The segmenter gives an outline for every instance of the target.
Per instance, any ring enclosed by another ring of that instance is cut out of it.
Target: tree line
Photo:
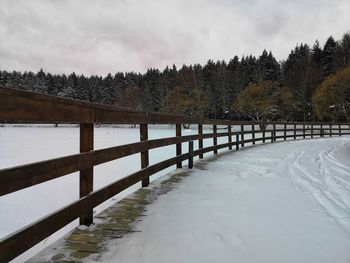
[[[143,74],[133,72],[110,74],[104,77],[78,75],[73,72],[69,75],[47,73],[42,70],[36,73],[31,72],[5,71],[0,71],[0,85],[91,102],[125,107],[147,111],[164,112],[221,119],[287,120],[304,121],[324,120],[341,121],[348,120],[348,115],[350,96],[350,88],[344,79],[350,72],[345,70],[350,64],[350,34],[346,34],[337,42],[331,35],[322,48],[317,40],[312,47],[306,44],[297,45],[290,53],[286,60],[278,62],[271,52],[264,50],[258,58],[252,55],[240,57],[235,56],[229,61],[216,61],[210,60],[205,64],[184,65],[179,69],[174,65],[163,70],[152,68]],[[333,95],[338,80],[342,83],[342,90],[343,101],[339,102],[339,95]],[[329,78],[333,78],[333,82],[329,82]],[[341,74],[340,80],[336,73]],[[326,89],[326,85],[333,87]]]

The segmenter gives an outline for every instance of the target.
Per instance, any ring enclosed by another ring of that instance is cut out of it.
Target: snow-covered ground
[[[50,125],[36,125],[21,127],[8,126],[0,127],[0,169],[79,153],[79,130],[77,126],[54,127]],[[77,172],[72,174],[26,189],[0,197],[0,238],[5,236],[78,199],[79,195],[79,177]],[[98,189],[127,175],[140,169],[140,153],[94,167],[94,190]],[[94,148],[100,149],[139,141],[139,129],[125,127],[101,127],[94,130],[95,135]],[[79,224],[76,220],[19,257],[12,262],[22,262],[52,243]],[[168,146],[150,151],[150,165],[175,156],[175,146]],[[151,126],[149,130],[149,139],[175,137],[175,126],[162,125],[160,126]],[[129,188],[115,197],[95,208],[95,213],[99,212],[139,188],[140,183]],[[175,169],[176,166],[163,170],[150,178],[154,180]],[[197,134],[197,126],[192,126],[187,130],[183,130],[184,135]],[[212,138],[204,141],[205,146],[212,146]],[[227,137],[218,139],[218,143],[227,143]],[[205,127],[204,133],[212,133],[211,127]],[[182,151],[187,153],[188,145],[184,142]],[[194,146],[197,147],[197,141]]]
[[[189,249],[188,255],[183,254],[181,262],[185,262],[195,255],[194,250],[203,251],[213,244],[211,255],[220,254],[225,242],[234,249],[237,245],[243,252],[250,250],[259,245],[270,236],[275,237],[279,232],[278,226],[284,222],[285,226],[290,223],[292,216],[286,214],[286,219],[280,220],[284,210],[293,213],[293,205],[298,207],[293,218],[300,216],[299,221],[303,221],[311,214],[327,223],[325,229],[320,232],[323,238],[313,240],[317,244],[323,244],[326,237],[340,236],[337,231],[343,227],[343,242],[337,242],[349,246],[348,210],[349,198],[346,173],[350,174],[346,164],[350,155],[349,148],[338,146],[349,141],[344,137],[340,139],[330,139],[281,143],[251,148],[225,157],[209,165],[211,171],[196,171],[193,177],[187,179],[180,188],[166,198],[175,199],[169,204],[175,210],[164,211],[168,201],[159,200],[152,208],[150,215],[139,227],[146,226],[147,230],[130,238],[118,251],[118,261],[120,255],[126,260],[142,262],[141,255],[146,262],[149,256],[157,256],[151,261],[161,261],[167,255],[166,262],[177,259],[172,253],[181,256],[182,249]],[[47,126],[39,127],[35,125],[31,127],[16,127],[10,126],[0,127],[0,169],[57,157],[78,153],[79,149],[79,129],[75,127],[57,127]],[[78,172],[26,189],[0,197],[0,238],[5,236],[77,199],[78,195]],[[94,185],[96,190],[135,171],[140,168],[140,155],[136,154],[125,158],[94,167]],[[99,149],[139,141],[139,128],[102,127],[95,129],[95,149]],[[52,243],[77,225],[75,221],[42,242],[12,262],[22,262]],[[169,244],[162,232],[154,232],[158,243],[149,243],[147,235],[153,239],[153,233],[148,233],[151,229],[158,231],[170,231],[172,238],[185,237],[180,241],[175,239],[172,252],[165,249],[163,254],[158,255],[153,249],[158,250],[158,244]],[[175,156],[175,145],[150,151],[150,164]],[[175,136],[174,126],[150,126],[149,139]],[[137,184],[94,209],[96,213],[139,188],[141,184]],[[248,229],[248,245],[244,246],[239,243],[240,230]],[[175,229],[184,227],[181,220],[187,223],[196,223],[196,225],[183,230],[188,234],[171,232]],[[261,227],[265,225],[264,231],[271,232],[267,237],[255,231],[256,222],[261,222]],[[142,248],[126,256],[125,252],[133,242]],[[166,173],[173,171],[175,167],[171,167],[151,177],[153,181]],[[190,130],[183,130],[183,134],[197,134],[197,126],[192,126]],[[170,219],[166,224],[159,226],[156,212],[159,208],[159,220]],[[188,246],[192,240],[205,245],[201,248]],[[325,178],[318,181],[312,171],[319,173]],[[334,247],[327,244],[319,253],[323,253]],[[305,191],[309,191],[313,197],[311,201],[305,197]],[[212,138],[204,141],[205,146],[212,146]],[[210,223],[206,220],[218,215],[223,215]],[[202,220],[191,218],[191,212],[196,213]],[[227,142],[227,137],[217,139],[219,144]],[[233,233],[231,239],[225,237],[226,230]],[[211,127],[205,127],[204,133],[212,133]],[[180,199],[181,195],[190,197],[188,202]],[[317,160],[313,159],[313,153],[321,154]],[[336,177],[324,175],[337,171]],[[142,246],[136,242],[144,242],[152,247]],[[188,144],[183,144],[183,152],[187,151]],[[253,239],[257,239],[260,243],[249,244]],[[298,239],[294,237],[290,242],[299,243]],[[194,199],[196,195],[203,201],[198,202]],[[294,231],[292,224],[287,236]],[[275,216],[271,216],[270,209],[274,209]],[[281,163],[276,164],[276,159],[283,159]],[[262,207],[271,201],[272,206]],[[233,231],[237,226],[241,229],[237,232]],[[233,256],[227,252],[221,256]],[[307,231],[301,237],[310,235]],[[292,192],[295,196],[291,197],[288,191]],[[189,215],[188,220],[181,215]],[[260,236],[261,241],[252,234]],[[337,251],[345,246],[339,245]],[[221,235],[230,241],[221,239]],[[282,249],[280,255],[286,255]],[[190,233],[193,238],[185,236]],[[246,226],[240,224],[247,221]],[[201,232],[205,236],[197,236]],[[260,220],[253,219],[262,216]],[[219,221],[226,217],[223,223]],[[205,240],[198,242],[197,238]],[[112,254],[106,260],[112,259]],[[318,206],[313,207],[315,201]],[[174,213],[181,217],[174,217]],[[290,189],[284,192],[283,188]],[[342,186],[339,191],[338,185]]]
[[[137,226],[137,232],[111,244],[108,253],[103,256],[102,262],[136,263],[147,262],[159,263],[196,262],[210,262],[271,263],[350,262],[350,137],[333,138],[274,143],[252,147],[225,155],[207,165],[207,170],[194,169],[192,175],[186,178],[172,191],[161,197],[147,209],[147,215]]]

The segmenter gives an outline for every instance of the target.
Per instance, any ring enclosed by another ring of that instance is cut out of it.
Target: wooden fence
[[[238,149],[248,144],[254,144],[261,142],[292,139],[321,137],[337,135],[350,134],[349,123],[327,123],[311,122],[307,123],[293,122],[260,122],[217,120],[201,118],[179,116],[157,113],[151,113],[109,106],[92,104],[73,100],[39,94],[13,89],[0,88],[0,121],[8,123],[74,123],[80,125],[80,153],[72,155],[0,170],[0,197],[74,172],[80,171],[80,199],[77,200],[37,221],[30,224],[0,240],[0,262],[8,262],[76,219],[80,218],[80,224],[88,225],[93,222],[93,208],[131,186],[141,181],[144,188],[148,185],[150,176],[166,168],[174,165],[178,168],[182,168],[182,162],[188,159],[188,167],[192,168],[194,155],[203,158],[204,153],[212,152],[217,155],[219,149]],[[140,141],[134,143],[97,150],[93,150],[94,138],[94,127],[96,123],[131,124],[138,124],[140,129]],[[93,185],[93,167],[97,165],[128,156],[140,152],[141,159],[140,170],[102,188],[94,192]],[[148,135],[148,124],[175,124],[175,137],[149,140]],[[176,144],[176,153],[174,157],[149,166],[149,150]],[[198,135],[182,135],[182,124],[198,125]],[[203,147],[204,139],[213,139],[213,146]],[[203,133],[203,125],[210,125],[213,133]],[[189,151],[182,154],[182,144],[189,142]],[[218,137],[227,137],[227,143],[218,144]],[[218,125],[225,127],[225,132],[218,132]],[[194,150],[193,143],[198,140],[198,148]]]

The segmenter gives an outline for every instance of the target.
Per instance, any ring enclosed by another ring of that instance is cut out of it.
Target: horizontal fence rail
[[[188,160],[188,168],[192,168],[195,155],[201,159],[207,153],[217,154],[219,149],[238,149],[249,144],[254,145],[258,142],[262,143],[269,142],[273,143],[278,140],[316,138],[331,136],[340,136],[350,134],[350,127],[348,123],[302,122],[264,122],[217,120],[157,113],[151,113],[109,106],[94,104],[13,89],[0,88],[0,122],[5,123],[72,123],[80,125],[80,153],[53,159],[0,170],[0,197],[30,187],[76,172],[80,171],[80,198],[68,205],[40,219],[5,237],[0,240],[0,262],[8,262],[76,219],[80,218],[80,224],[88,225],[93,222],[92,212],[93,208],[124,190],[141,181],[143,187],[148,186],[150,176],[171,166],[182,167],[182,162]],[[94,134],[94,124],[101,123],[126,124],[138,124],[140,128],[140,141],[128,144],[97,150],[93,150]],[[98,190],[93,190],[93,167],[98,165],[129,156],[135,154],[140,154],[140,170],[108,185]],[[174,137],[148,140],[148,128],[148,124],[175,124]],[[149,166],[149,150],[172,145],[177,146],[174,157]],[[198,125],[198,134],[182,136],[182,124],[193,124]],[[203,133],[203,125],[210,125],[213,132],[209,133]],[[204,147],[203,143],[204,139],[211,139],[213,146]],[[188,142],[188,153],[182,153],[182,144]],[[227,137],[227,143],[218,144],[219,137]],[[198,141],[198,148],[194,149],[194,141]]]

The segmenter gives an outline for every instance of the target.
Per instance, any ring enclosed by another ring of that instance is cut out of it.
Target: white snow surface
[[[0,128],[0,169],[56,158],[79,153],[79,127],[72,125],[54,127],[50,125],[6,125]],[[63,207],[79,198],[79,176],[77,172],[72,174],[0,197],[0,239],[25,226]],[[136,154],[103,164],[94,167],[94,191],[126,176],[140,169],[140,154]],[[127,126],[107,126],[94,129],[94,148],[99,149],[132,143],[139,141],[139,127],[131,128]],[[12,263],[23,262],[57,240],[78,225],[78,221],[76,220],[60,230],[14,260]],[[175,156],[175,145],[150,150],[150,165]],[[155,139],[175,136],[175,127],[166,125],[149,126],[149,139]],[[139,188],[142,183],[138,183],[95,208],[93,212],[98,213]],[[152,176],[150,180],[154,180],[171,171],[175,170],[175,166],[166,169]],[[189,129],[181,131],[183,135],[197,134],[197,126],[193,125]],[[212,139],[208,139],[203,141],[205,146],[212,146]],[[218,143],[227,143],[227,137],[218,138]],[[204,127],[204,133],[212,133],[211,127]],[[183,153],[187,152],[189,144],[183,143]],[[197,147],[197,141],[194,146]]]
[[[135,263],[209,262],[270,263],[350,262],[350,137],[334,137],[333,138],[280,142],[252,147],[227,154],[216,160],[208,163],[207,170],[194,169],[192,175],[184,179],[175,189],[158,199],[148,207],[147,214],[135,228],[140,231],[110,243],[108,251],[100,261],[104,262]]]

